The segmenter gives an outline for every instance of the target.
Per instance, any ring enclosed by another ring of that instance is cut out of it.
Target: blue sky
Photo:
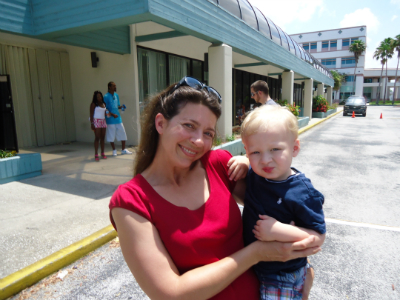
[[[365,0],[361,1],[355,0],[248,0],[261,10],[288,34],[294,34],[298,33],[363,25],[367,25],[367,37],[366,68],[381,68],[380,63],[372,58],[374,52],[384,38],[393,37],[400,34],[400,0]],[[394,58],[388,61],[388,67],[396,68],[397,62],[397,54]]]

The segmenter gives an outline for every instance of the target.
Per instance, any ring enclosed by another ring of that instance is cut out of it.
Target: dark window
[[[312,50],[316,50],[317,48],[317,43],[315,42],[310,44],[310,49]]]
[[[259,27],[259,31],[265,35],[267,37],[271,39],[271,35],[270,28],[266,20],[265,19],[264,15],[260,12],[258,8],[255,7],[254,9],[256,13],[257,18]]]
[[[304,55],[300,50],[300,49],[298,45],[295,41],[292,40],[294,46],[296,50],[296,56],[297,56],[302,59],[304,60],[305,58],[304,59]]]
[[[329,42],[327,41],[323,42],[322,43],[322,49],[329,49]]]
[[[327,66],[329,68],[335,68],[336,66],[336,59],[334,58],[330,59],[322,59],[321,62],[323,66]]]
[[[266,19],[270,27],[272,39],[274,42],[280,45],[281,45],[281,38],[279,33],[275,25],[269,18],[265,16]]]
[[[343,39],[342,44],[343,47],[349,46],[350,40],[348,39]]]
[[[371,78],[364,78],[364,83],[372,83],[373,81],[373,79]]]
[[[241,18],[241,15],[239,6],[237,0],[219,0],[219,5],[234,15],[239,18]]]
[[[303,44],[303,49],[307,51],[309,51],[309,43],[305,43],[307,44]]]
[[[258,30],[258,26],[254,11],[253,11],[252,7],[248,2],[247,0],[239,0],[240,7],[242,15],[242,19],[249,25],[257,30]]]
[[[332,40],[331,42],[330,40],[330,45],[332,51],[332,48],[336,48],[337,46],[337,40]]]
[[[281,37],[282,42],[282,46],[286,49],[289,50],[289,46],[288,41],[285,34],[284,33],[278,26],[276,26],[278,30]]]
[[[359,40],[358,36],[357,38],[351,38],[351,44],[352,44],[357,40]]]
[[[355,67],[355,58],[353,57],[349,57],[351,58],[342,58],[342,68],[345,67]]]
[[[351,76],[345,76],[345,81],[348,82],[354,82],[354,75],[349,75]]]
[[[196,78],[202,82],[204,81],[203,78],[203,62],[195,60],[192,60],[192,73],[191,75],[195,78]]]

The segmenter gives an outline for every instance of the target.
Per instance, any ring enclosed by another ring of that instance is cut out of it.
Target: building
[[[362,40],[367,44],[367,26],[357,26],[355,27],[343,28],[295,34],[290,35],[293,40],[302,45],[303,48],[314,56],[321,64],[329,69],[337,70],[338,72],[347,74],[346,81],[341,87],[340,91],[334,91],[333,99],[345,99],[354,94],[362,95],[371,100],[376,100],[379,87],[379,82],[381,73],[381,69],[368,69],[365,65],[365,52],[360,57],[356,68],[356,64],[354,56],[349,50],[350,45],[356,40]],[[395,69],[388,69],[388,77],[383,79],[381,85],[381,99],[386,95],[386,100],[393,93],[394,83],[392,82],[395,76]],[[386,94],[384,90],[385,82],[387,87]],[[400,86],[399,82],[396,86]]]
[[[186,75],[197,77],[217,89],[223,97],[222,115],[218,123],[218,131],[222,137],[231,134],[237,110],[242,105],[250,109],[250,84],[258,79],[266,80],[270,85],[273,98],[287,99],[289,103],[301,104],[305,116],[311,116],[312,92],[314,84],[318,84],[318,93],[324,93],[325,86],[330,91],[334,83],[330,72],[285,33],[262,12],[245,0],[192,0],[188,1],[160,0],[84,0],[80,1],[42,0],[11,1],[5,0],[0,3],[0,75],[9,75],[14,110],[10,110],[14,114],[19,147],[42,146],[74,141],[92,142],[93,136],[88,120],[90,103],[94,90],[107,91],[107,82],[114,81],[117,85],[121,101],[128,107],[122,118],[128,135],[128,144],[137,145],[140,137],[140,114],[149,96],[158,92]]]

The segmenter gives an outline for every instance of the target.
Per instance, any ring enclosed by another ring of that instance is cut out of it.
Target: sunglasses
[[[171,90],[170,95],[180,87],[183,86],[188,86],[197,90],[207,89],[208,93],[218,98],[218,101],[220,105],[222,101],[222,98],[220,94],[213,88],[206,85],[202,83],[198,80],[192,77],[185,76],[180,80],[178,84],[176,84],[174,88]]]

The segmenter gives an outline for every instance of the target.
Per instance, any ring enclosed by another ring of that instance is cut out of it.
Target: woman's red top
[[[196,210],[190,210],[184,207],[178,207],[161,197],[144,178],[139,174],[127,183],[120,185],[112,197],[109,205],[111,222],[116,227],[111,215],[111,210],[115,207],[120,207],[129,210],[142,216],[148,220],[156,227],[165,246],[181,274],[195,268],[215,262],[228,256],[243,248],[241,212],[231,194],[236,183],[229,180],[227,163],[232,156],[229,152],[222,150],[214,150],[207,153],[200,159],[204,166],[208,177],[210,189],[210,195],[206,203]],[[254,273],[250,269],[234,281],[225,289],[210,299],[227,300],[255,300],[259,299],[259,283]]]

